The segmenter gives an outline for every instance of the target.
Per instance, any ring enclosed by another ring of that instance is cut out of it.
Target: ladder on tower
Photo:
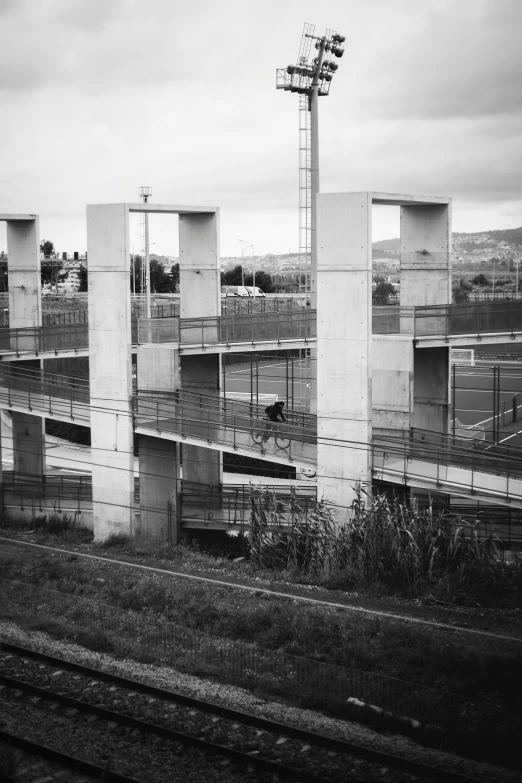
[[[298,289],[300,293],[310,292],[311,239],[311,119],[308,95],[299,95],[299,102],[299,280]]]

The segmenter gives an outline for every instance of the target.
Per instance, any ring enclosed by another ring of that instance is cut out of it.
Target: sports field
[[[266,402],[265,395],[275,395],[286,403],[287,407],[296,410],[309,410],[311,380],[315,372],[315,363],[309,359],[295,359],[289,362],[279,359],[270,359],[252,363],[233,364],[226,366],[225,390],[227,394],[238,394],[248,400],[253,389],[253,401]],[[493,440],[495,404],[493,364],[492,365],[456,366],[455,371],[455,412],[457,420],[473,434],[475,427],[479,431],[483,430],[486,440]],[[498,374],[497,413],[499,420],[500,442],[522,447],[522,365],[502,363],[496,365]],[[513,403],[514,399],[518,418],[513,422]]]
[[[264,395],[277,395],[277,399],[284,401],[286,406],[291,409],[305,412],[309,410],[311,380],[315,373],[315,360],[295,358],[289,361],[278,359],[270,359],[251,363],[232,364],[226,366],[225,381],[225,395],[239,394],[250,401],[251,389],[253,401],[269,402]]]
[[[496,414],[499,420],[500,442],[522,448],[522,366],[513,364],[502,363],[496,365],[498,374],[497,379],[498,391],[496,404],[494,390],[495,385],[493,365],[459,366],[455,367],[455,412],[458,421],[473,432],[474,428],[483,428],[486,440],[493,440],[495,406],[497,409]],[[513,422],[513,410],[515,406],[517,418]]]

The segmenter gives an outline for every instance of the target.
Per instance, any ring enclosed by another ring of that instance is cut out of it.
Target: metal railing
[[[471,335],[492,334],[501,332],[512,333],[522,331],[522,300],[488,301],[473,304],[458,304],[415,307],[415,337],[428,336],[443,336],[447,338],[452,335],[467,334]]]
[[[10,407],[14,406],[21,407],[30,411],[34,409],[51,417],[56,415],[88,422],[90,417],[88,407],[90,403],[89,381],[59,374],[48,373],[35,369],[28,369],[15,363],[0,363],[0,399],[3,405]]]
[[[38,477],[26,474],[15,473],[11,471],[3,471],[2,478],[2,485],[5,505],[15,505],[23,509],[29,506],[35,509],[35,511],[51,506],[60,512],[63,508],[80,512],[85,509],[85,503],[92,503],[92,477],[88,475],[69,476],[65,475],[46,475]]]
[[[79,350],[88,349],[89,344],[87,324],[72,324],[61,326],[49,326],[8,329],[0,329],[0,352],[13,352],[17,354],[28,352],[37,354],[41,352],[46,352],[62,350]]]
[[[374,306],[372,309],[372,334],[413,334],[414,330],[414,314],[415,308],[411,307],[387,306]]]
[[[182,519],[201,519],[206,525],[211,526],[213,522],[223,524],[249,526],[250,522],[251,500],[252,485],[246,484],[228,485],[206,485],[193,482],[181,481],[181,497]],[[273,496],[288,509],[289,516],[298,509],[307,517],[314,509],[317,496],[316,487],[304,486],[293,487],[278,485],[255,486]]]
[[[275,424],[267,421],[264,406],[184,391],[171,394],[140,393],[134,400],[135,424],[137,428],[157,432],[171,432],[180,435],[182,439],[193,438],[209,444],[220,444],[237,450],[241,448],[263,456],[271,456],[280,461],[302,461],[308,464],[315,464],[317,438],[316,417],[309,414],[292,411],[284,411],[288,422]]]
[[[42,326],[59,326],[71,324],[84,324],[88,323],[88,312],[87,308],[77,310],[64,312],[46,313],[42,315]]]
[[[407,438],[374,435],[372,442],[372,452],[374,473],[393,473],[402,476],[402,482],[407,485],[412,477],[429,481],[441,488],[452,486],[475,494],[479,492],[497,497],[522,499],[522,449],[508,445],[496,444],[471,437],[467,438],[421,430],[413,429]],[[496,480],[486,480],[487,476],[496,477]]]
[[[170,319],[138,319],[138,340],[139,344],[152,342],[156,343],[179,342],[180,346],[193,346],[227,345],[231,343],[251,343],[302,339],[306,340],[316,338],[316,311],[307,311],[262,313],[217,317]]]

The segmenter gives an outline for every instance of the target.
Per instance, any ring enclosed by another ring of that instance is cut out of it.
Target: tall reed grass
[[[295,496],[286,505],[273,494],[253,487],[251,493],[251,557],[258,566],[269,568],[298,570],[304,574],[318,577],[349,570],[356,582],[367,584],[382,583],[394,588],[410,589],[437,583],[449,576],[461,582],[498,568],[502,563],[500,541],[480,523],[472,523],[444,512],[435,512],[432,507],[420,509],[415,501],[410,504],[375,493],[371,498],[359,487],[347,520],[341,524],[335,522],[332,508],[323,500],[317,501],[312,511],[304,512]]]

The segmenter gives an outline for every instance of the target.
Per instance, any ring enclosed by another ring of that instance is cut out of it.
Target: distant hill
[[[392,239],[388,239],[375,242],[372,245],[373,249],[381,251],[385,253],[387,252],[398,253],[400,252],[400,238],[394,238]]]
[[[497,230],[492,230],[483,232],[492,238],[498,241],[503,241],[507,242],[511,244],[522,244],[522,227],[513,229]]]

